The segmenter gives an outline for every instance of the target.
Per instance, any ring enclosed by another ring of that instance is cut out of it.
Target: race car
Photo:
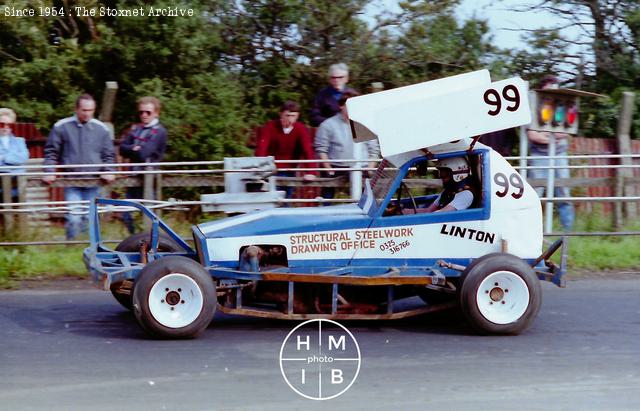
[[[517,78],[491,83],[486,70],[349,99],[347,103],[355,140],[378,138],[385,157],[371,178],[366,180],[359,203],[313,208],[272,208],[192,226],[194,248],[187,243],[150,210],[137,202],[97,198],[90,208],[90,246],[84,251],[84,260],[95,281],[133,312],[139,323],[150,335],[162,338],[190,338],[207,329],[217,310],[230,314],[286,319],[396,319],[459,306],[468,323],[481,334],[517,334],[528,328],[537,315],[541,304],[540,279],[562,286],[567,264],[564,258],[558,266],[549,259],[565,242],[561,238],[543,253],[541,202],[535,191],[501,155],[470,137],[452,139],[452,132],[473,135],[530,122],[530,114],[525,98],[516,104],[516,95],[526,95],[526,84]],[[153,221],[151,232],[133,235],[111,250],[100,239],[99,205],[133,206]],[[454,171],[468,182],[474,198],[468,208],[429,212],[439,196],[424,189],[429,170],[457,163],[463,165]],[[451,125],[442,126],[442,113],[453,104],[467,116]],[[504,118],[477,119],[476,110],[491,116],[497,99],[504,98]],[[413,123],[416,128],[389,125],[389,118]]]

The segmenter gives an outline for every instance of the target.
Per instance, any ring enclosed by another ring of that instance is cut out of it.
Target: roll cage
[[[396,167],[387,160],[383,160],[372,178],[365,183],[365,188],[359,203],[360,207],[372,218],[386,218],[394,219],[408,216],[384,216],[384,212],[388,205],[394,200],[394,196],[411,170],[430,161],[452,157],[465,156],[470,160],[471,173],[477,180],[479,198],[475,207],[470,209],[433,214],[418,214],[412,217],[417,218],[426,223],[431,221],[435,222],[448,220],[454,212],[457,221],[472,220],[485,220],[489,218],[491,209],[490,198],[490,176],[489,148],[479,148],[471,151],[455,151],[433,155],[425,155],[417,156],[406,162],[401,167]],[[434,200],[438,195],[426,195],[418,197],[422,205],[428,204]]]

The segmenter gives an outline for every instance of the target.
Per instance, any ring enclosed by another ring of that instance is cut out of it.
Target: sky
[[[511,49],[516,48],[526,48],[525,43],[521,40],[522,31],[513,31],[513,29],[529,29],[538,28],[544,26],[545,21],[539,14],[533,13],[519,13],[509,9],[504,3],[518,4],[522,2],[514,1],[476,0],[464,0],[458,9],[457,14],[462,20],[466,20],[475,16],[487,20],[491,28],[491,32],[498,47]]]
[[[534,29],[556,25],[561,23],[560,19],[548,13],[541,12],[537,13],[528,12],[524,13],[513,10],[519,5],[532,5],[535,0],[463,0],[455,12],[460,20],[466,20],[474,16],[488,20],[496,46],[501,48],[518,49],[526,48],[526,44],[521,37],[523,33],[522,29]],[[399,11],[398,0],[374,0],[372,4],[371,10],[378,10],[385,9],[391,11]]]
[[[567,23],[563,20],[546,11],[532,12],[517,12],[518,7],[534,5],[541,0],[461,0],[461,4],[456,9],[457,18],[461,22],[474,17],[486,20],[490,28],[490,34],[493,38],[492,44],[504,49],[527,49],[528,45],[523,36],[527,30],[556,27]],[[376,10],[387,10],[391,12],[396,12],[400,10],[398,4],[399,0],[373,0],[369,14],[374,16]],[[571,38],[577,38],[579,33],[577,29],[563,29],[562,34]],[[576,54],[583,54],[574,48],[578,46],[572,46],[568,49]]]
[[[522,40],[523,29],[534,29],[554,26],[563,23],[558,17],[546,12],[528,12],[524,13],[515,11],[518,5],[531,5],[535,1],[515,0],[463,0],[460,6],[457,10],[457,16],[463,20],[469,19],[474,16],[486,19],[489,24],[497,46],[504,48],[526,48],[526,44]],[[568,31],[569,35],[577,34]]]

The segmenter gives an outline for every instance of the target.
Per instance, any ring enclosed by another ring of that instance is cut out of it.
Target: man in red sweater
[[[310,160],[315,159],[311,138],[307,127],[302,123],[297,121],[300,115],[300,106],[296,102],[288,101],[282,105],[278,118],[268,122],[259,129],[255,156],[272,156],[277,160]],[[293,168],[297,166],[308,168],[315,168],[316,164],[312,163],[294,164],[279,164],[277,168]],[[286,197],[291,198],[295,187],[278,187],[278,189],[286,191]],[[296,174],[291,171],[279,171],[278,176],[292,177]],[[309,180],[314,179],[316,172],[305,172],[304,179]]]

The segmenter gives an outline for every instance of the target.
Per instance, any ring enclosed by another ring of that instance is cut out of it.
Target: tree
[[[57,119],[71,114],[75,97],[82,91],[92,92],[99,102],[105,81],[117,81],[119,85],[114,120],[117,132],[136,120],[135,100],[143,94],[157,94],[165,104],[161,119],[169,126],[172,159],[213,158],[245,152],[246,138],[252,129],[274,114],[286,99],[298,100],[306,110],[317,91],[326,84],[328,66],[341,60],[351,67],[352,86],[366,93],[373,81],[383,82],[387,88],[400,86],[479,68],[496,60],[487,57],[493,50],[485,22],[476,19],[461,23],[453,17],[458,0],[408,0],[400,2],[400,10],[394,13],[383,10],[365,20],[373,0],[267,0],[207,1],[201,0],[188,3],[195,12],[193,17],[115,17],[107,15],[86,16],[69,13],[54,18],[4,19],[0,28],[0,104],[15,107],[23,121],[35,121],[45,133]],[[78,6],[124,10],[154,7],[174,7],[170,1],[108,0],[54,0],[54,6],[68,9]],[[18,0],[15,7],[27,7],[31,2]]]
[[[55,18],[5,19],[0,27],[0,54],[6,57],[0,61],[0,104],[14,107],[23,121],[35,121],[45,134],[57,119],[68,116],[73,111],[73,102],[80,92],[91,92],[99,102],[105,81],[117,81],[119,85],[114,121],[117,131],[126,128],[130,122],[138,121],[135,102],[143,94],[156,93],[166,105],[161,119],[168,124],[171,142],[170,158],[179,159],[218,159],[227,154],[237,155],[248,151],[242,149],[251,126],[246,120],[248,110],[243,101],[238,78],[218,65],[222,45],[217,23],[212,18],[224,2],[201,1],[189,5],[196,10],[194,17],[113,17],[106,16],[86,17],[67,12]],[[54,3],[57,7],[64,6],[67,11],[77,4],[95,8],[108,7],[123,10],[143,7],[148,14],[149,2],[123,0],[101,2],[67,1]],[[153,7],[172,7],[172,1],[153,2]],[[22,2],[15,7],[28,7],[29,2]]]
[[[522,73],[529,78],[535,80],[548,73],[560,74],[566,84],[609,95],[609,99],[589,102],[584,108],[583,131],[588,135],[606,136],[615,134],[617,118],[617,104],[623,90],[640,90],[640,4],[635,0],[540,0],[519,10],[525,12],[547,12],[559,17],[564,22],[556,26],[533,30],[528,34],[532,51],[522,51],[510,54],[512,70]],[[636,114],[632,135],[640,138],[640,120]],[[577,35],[570,37],[562,30],[566,28],[577,28]]]

